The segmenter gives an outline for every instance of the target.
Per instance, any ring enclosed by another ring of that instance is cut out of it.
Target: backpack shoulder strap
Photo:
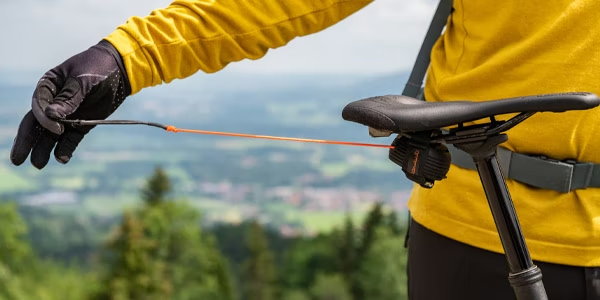
[[[410,75],[402,94],[402,95],[418,99],[425,100],[422,87],[425,76],[430,63],[430,56],[433,46],[442,33],[445,26],[452,11],[453,0],[440,0],[437,8],[425,37]],[[383,131],[370,127],[369,128],[369,134],[373,137],[386,137],[391,135],[391,132]]]
[[[440,0],[437,8],[423,42],[412,70],[407,83],[402,94],[403,95],[415,98],[424,99],[422,92],[422,87],[425,76],[430,63],[430,56],[432,48],[442,33],[445,26],[452,11],[453,0]]]

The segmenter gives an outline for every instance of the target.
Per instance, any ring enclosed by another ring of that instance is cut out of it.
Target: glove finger
[[[58,93],[45,109],[45,114],[50,118],[59,120],[64,119],[75,112],[82,102],[84,97],[84,92],[82,89],[82,85],[80,81],[74,78],[68,78]]]
[[[42,132],[39,136],[37,141],[34,145],[31,154],[31,162],[36,168],[41,169],[45,167],[49,161],[50,155],[57,141],[59,136],[50,132],[50,131],[42,129]]]
[[[32,98],[32,111],[39,123],[45,128],[56,134],[61,134],[64,130],[63,124],[49,118],[45,113],[46,108],[53,102],[57,91],[57,86],[61,85],[56,83],[58,79],[50,72],[41,78],[37,85]]]
[[[60,137],[54,151],[54,155],[57,160],[58,161],[64,164],[68,163],[72,156],[75,150],[85,135],[83,132],[75,130],[68,130],[62,135]]]
[[[13,164],[17,166],[21,165],[25,161],[29,155],[40,134],[42,133],[43,129],[37,121],[32,111],[29,111],[24,117],[21,122],[18,129],[17,134],[13,142],[10,154],[10,159]]]

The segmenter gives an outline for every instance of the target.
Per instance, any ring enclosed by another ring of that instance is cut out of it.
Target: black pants
[[[476,248],[439,235],[412,220],[409,233],[408,253],[409,300],[436,300],[440,299],[465,300],[474,300],[517,299],[508,281],[508,266],[504,255]],[[600,268],[588,268],[562,265],[533,261],[542,271],[544,284],[549,300],[600,300]]]

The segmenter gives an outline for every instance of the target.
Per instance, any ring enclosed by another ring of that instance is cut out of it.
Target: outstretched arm
[[[132,17],[101,42],[74,56],[44,74],[38,82],[32,98],[32,108],[21,121],[10,155],[12,163],[20,166],[31,154],[31,163],[40,170],[48,163],[52,150],[57,161],[67,164],[78,145],[93,126],[67,127],[60,120],[69,119],[104,119],[111,115],[127,97],[138,92],[143,88],[190,76],[200,70],[209,73],[220,71],[230,62],[263,57],[269,49],[280,47],[296,37],[318,32],[340,21],[375,0],[177,0],[168,7],[156,10],[146,17]]]
[[[156,10],[146,17],[133,17],[106,38],[121,53],[129,78],[133,94],[146,87],[187,77],[201,70],[207,73],[217,72],[230,63],[244,59],[258,59],[264,56],[268,50],[285,45],[292,39],[320,31],[340,21],[369,4],[374,0],[182,0],[177,0],[164,9]]]

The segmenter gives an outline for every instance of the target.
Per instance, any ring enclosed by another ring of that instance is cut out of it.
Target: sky
[[[319,33],[293,40],[287,46],[272,50],[262,59],[255,61],[244,61],[231,64],[222,72],[252,74],[353,74],[374,75],[404,71],[411,67],[433,14],[437,0],[376,0],[375,2],[341,22]],[[0,50],[0,78],[11,78],[17,81],[21,78],[31,79],[31,74],[41,74],[73,55],[96,43],[133,15],[143,16],[155,9],[167,6],[172,1],[160,0],[21,0],[17,1],[1,0],[0,9],[3,16],[0,20],[0,28],[4,28]]]

